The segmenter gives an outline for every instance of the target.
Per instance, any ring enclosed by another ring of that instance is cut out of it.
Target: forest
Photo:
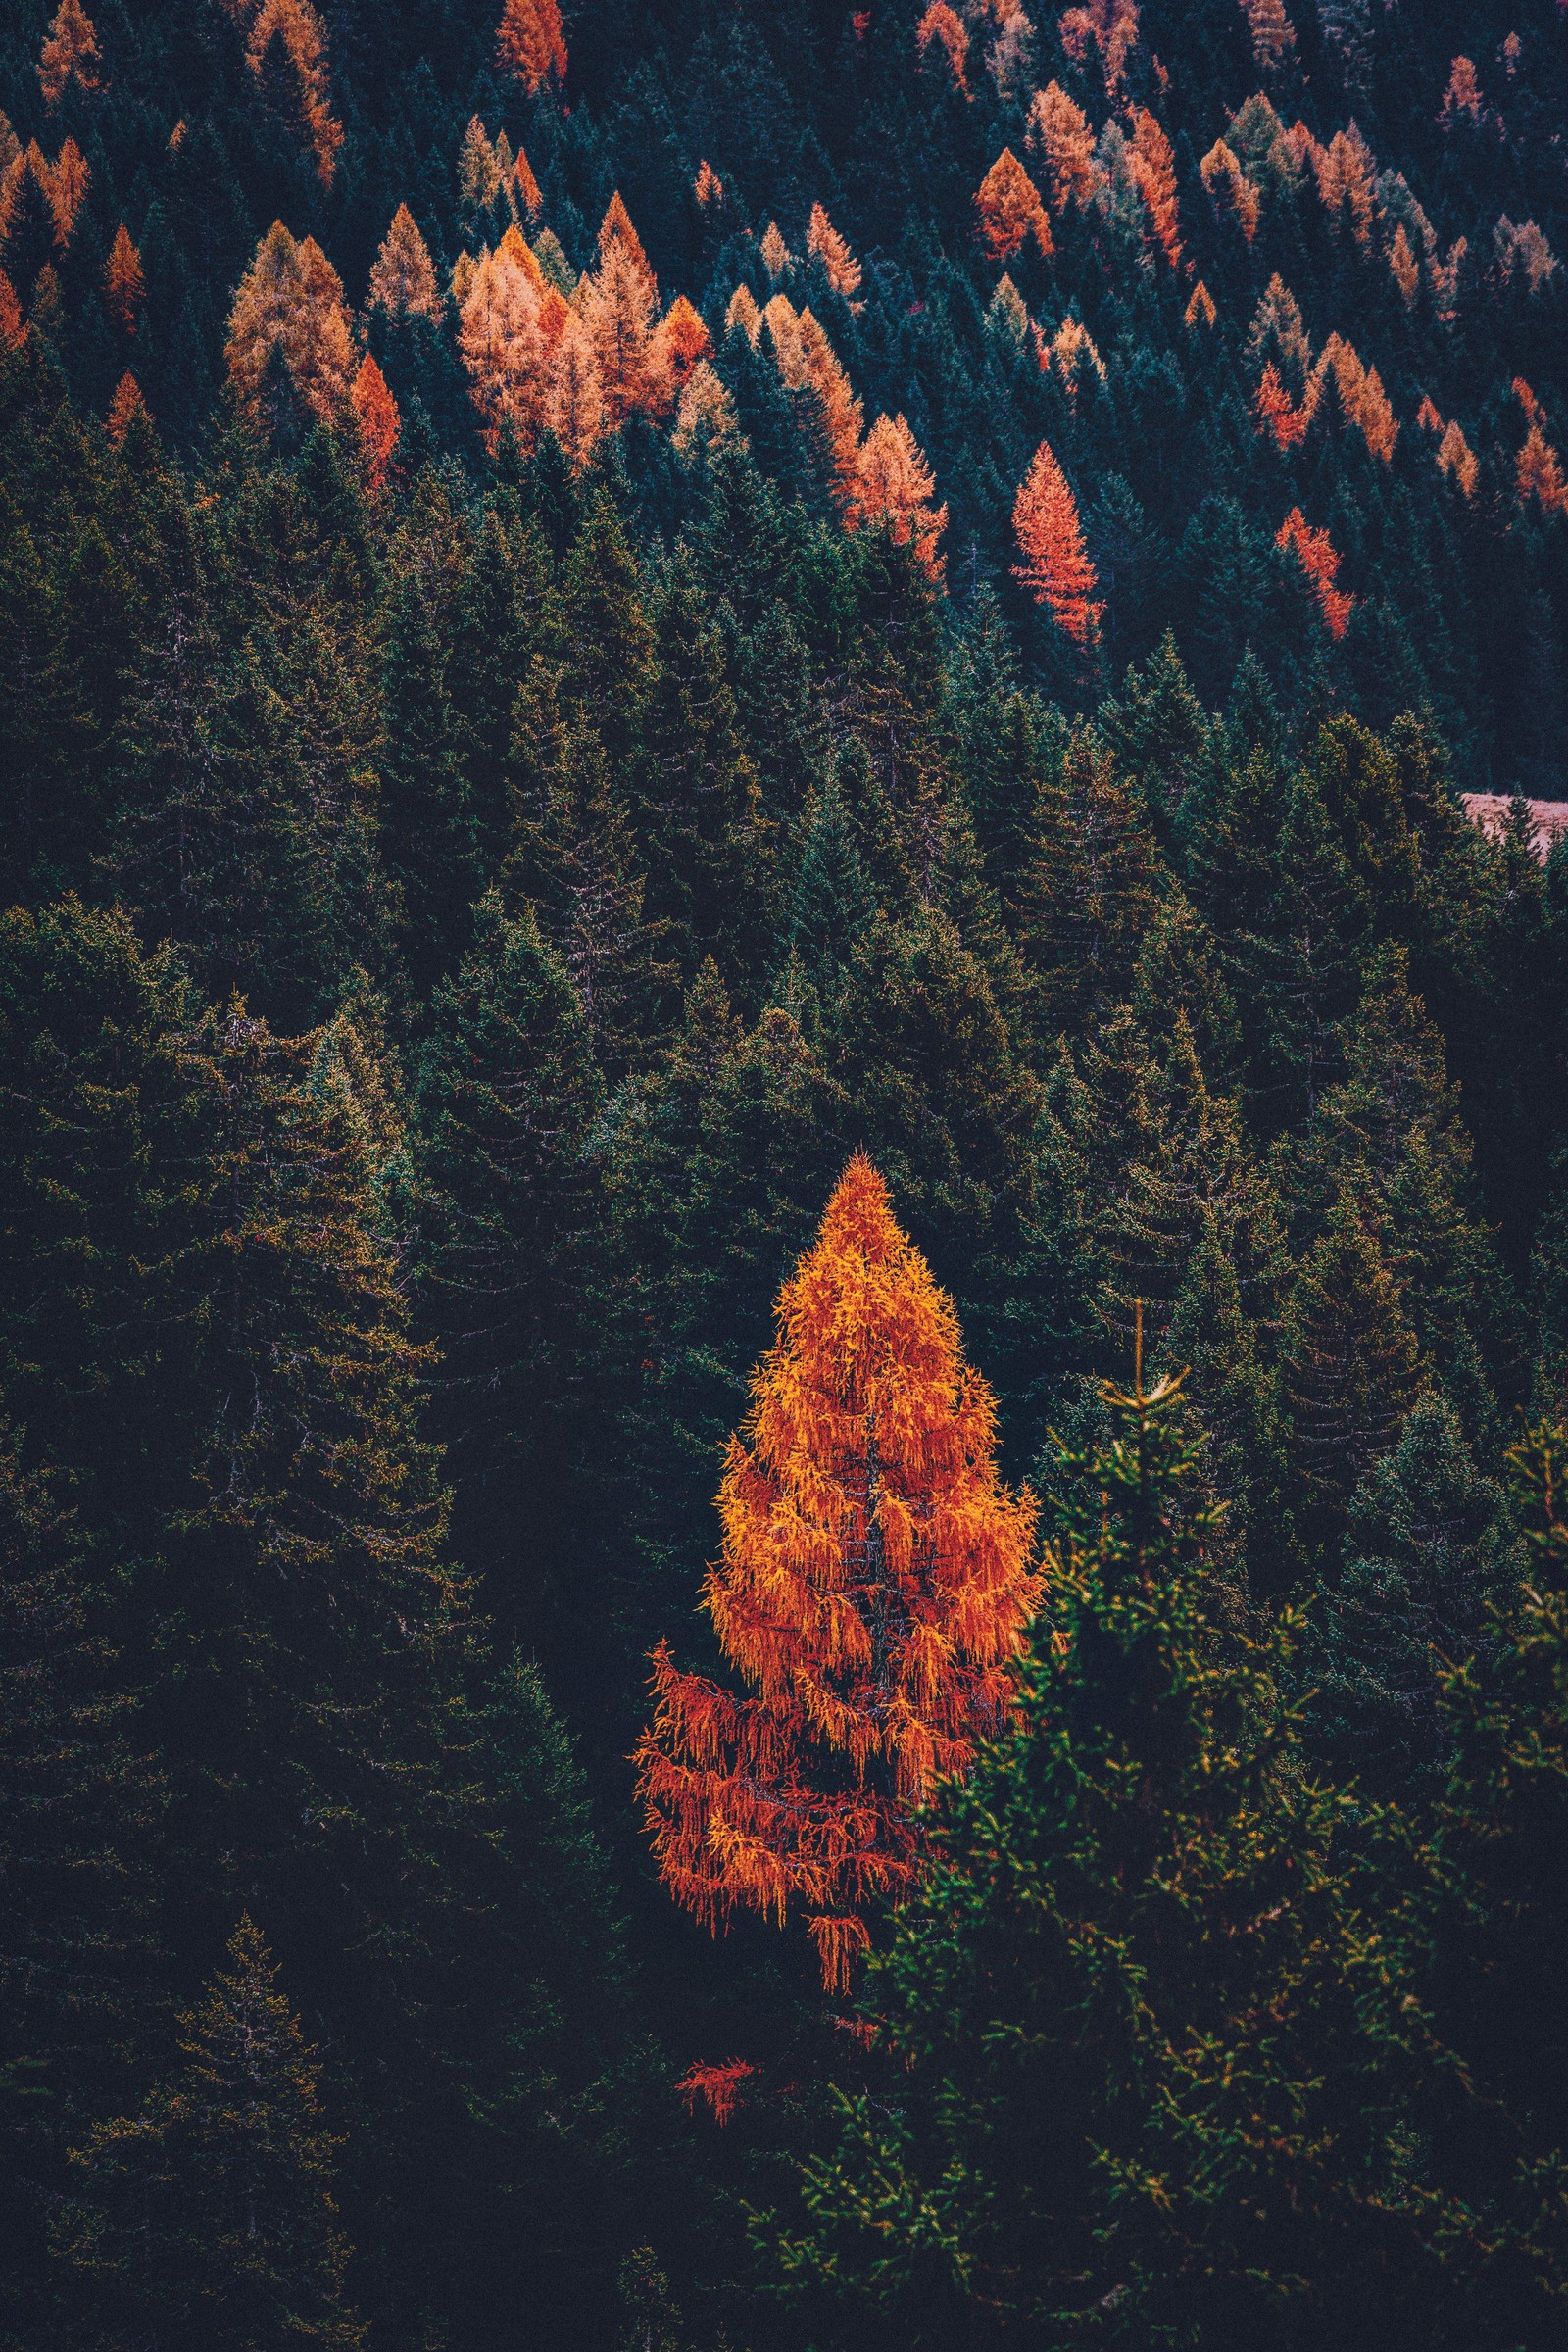
[[[1559,2352],[1568,2305],[1568,4],[1535,0],[14,0],[0,21],[0,2352]]]

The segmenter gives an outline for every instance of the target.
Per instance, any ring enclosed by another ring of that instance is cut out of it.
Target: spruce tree
[[[1068,1459],[1047,1549],[1048,1598],[1013,1723],[983,1748],[965,1785],[949,1788],[935,1812],[935,1867],[904,1907],[871,1969],[864,2007],[889,2063],[885,2082],[844,2097],[836,2138],[807,2166],[804,2216],[775,2224],[787,2272],[825,2294],[858,2343],[941,2347],[1095,2334],[1109,2344],[1373,2345],[1430,2301],[1433,2264],[1419,2249],[1405,2151],[1392,2131],[1404,2087],[1380,1987],[1381,1966],[1342,1876],[1336,1802],[1300,1770],[1298,1715],[1283,1692],[1296,1622],[1259,1637],[1217,1624],[1212,1516],[1191,1500],[1199,1458],[1174,1381],[1104,1393],[1105,1440]]]

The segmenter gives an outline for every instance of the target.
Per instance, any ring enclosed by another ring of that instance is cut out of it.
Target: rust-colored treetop
[[[1023,562],[1014,567],[1014,575],[1030,589],[1037,602],[1049,608],[1058,625],[1079,645],[1088,646],[1098,634],[1103,607],[1096,598],[1097,574],[1085,548],[1076,502],[1066,476],[1049,444],[1041,442],[1014,505],[1014,534]]]
[[[982,242],[993,260],[1007,262],[1031,236],[1045,259],[1053,258],[1054,246],[1049,219],[1037,188],[1010,148],[1004,149],[978,188],[975,200]]]
[[[99,88],[99,51],[95,28],[79,0],[61,0],[42,46],[38,66],[40,84],[46,107],[57,108],[73,80],[84,92]]]
[[[558,0],[506,0],[497,35],[497,61],[504,70],[515,77],[531,96],[549,79],[564,79],[567,69],[567,53]]]
[[[829,1986],[841,1985],[866,1938],[862,1905],[907,1885],[922,1859],[915,1812],[938,1778],[965,1771],[975,1737],[996,1728],[1009,1709],[1013,1667],[1042,1590],[1032,1566],[1036,1501],[1002,1486],[994,1460],[996,1405],[988,1385],[963,1359],[956,1312],[894,1218],[885,1185],[867,1158],[857,1155],[833,1194],[815,1242],[778,1298],[778,1340],[754,1376],[752,1412],[729,1446],[718,1498],[723,1550],[707,1577],[704,1599],[725,1654],[751,1688],[743,1696],[676,1666],[666,1643],[654,1656],[655,1724],[639,1744],[640,1786],[660,1865],[676,1898],[715,1927],[739,1906],[775,1917],[805,1912]]]

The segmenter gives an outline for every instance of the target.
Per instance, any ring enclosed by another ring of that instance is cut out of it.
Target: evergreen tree
[[[967,1784],[947,1790],[934,1820],[935,1865],[872,1966],[865,2006],[889,2057],[888,2092],[845,2096],[837,2140],[807,2167],[804,2217],[777,2225],[788,2271],[827,2291],[861,2342],[947,2346],[1094,2331],[1109,2343],[1281,2345],[1384,2340],[1431,2298],[1433,2264],[1420,2251],[1405,2157],[1392,2130],[1401,2093],[1378,1964],[1338,1867],[1336,1804],[1300,1772],[1297,1716],[1282,1692],[1294,1624],[1257,1638],[1216,1624],[1211,1514],[1189,1506],[1198,1451],[1182,1421],[1179,1382],[1103,1395],[1110,1425],[1102,1444],[1071,1458],[1047,1555],[1049,1611],[1023,1678],[1015,1722],[983,1747]]]
[[[346,2294],[347,2248],[339,2229],[332,2187],[337,2146],[321,2112],[318,2064],[276,1983],[276,1972],[258,1930],[242,1917],[204,2000],[181,2020],[178,2066],[136,2114],[102,2123],[74,2154],[85,2180],[83,2192],[55,2226],[61,2252],[99,2283],[108,2304],[108,2328],[173,2346],[201,2344],[260,2352],[297,2342],[351,2348],[368,2340]]]

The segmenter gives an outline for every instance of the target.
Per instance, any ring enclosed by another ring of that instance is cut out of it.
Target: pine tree
[[[854,1159],[827,1208],[819,1238],[779,1299],[780,1340],[759,1372],[751,1419],[730,1445],[719,1501],[725,1544],[705,1594],[722,1644],[757,1695],[741,1697],[676,1666],[666,1643],[654,1656],[659,1714],[638,1749],[641,1788],[662,1872],[678,1898],[712,1922],[741,1905],[776,1915],[805,1908],[828,1986],[840,1985],[866,1943],[863,1903],[911,1883],[920,1846],[912,1812],[936,1776],[963,1770],[974,1735],[998,1722],[1008,1704],[1011,1662],[1039,1590],[1029,1571],[1034,1500],[1000,1487],[992,1460],[995,1406],[986,1384],[962,1364],[956,1314],[893,1220],[885,1188],[864,1157]]]
[[[1441,1677],[1490,1644],[1489,1608],[1509,1598],[1510,1563],[1500,1522],[1502,1489],[1479,1470],[1450,1404],[1431,1396],[1416,1400],[1394,1447],[1371,1466],[1349,1502],[1345,1565],[1322,1576],[1315,1628],[1304,1654],[1312,1746],[1342,1785],[1354,1778],[1367,1803],[1391,1801],[1425,1810],[1441,1790],[1452,1731],[1442,1703]]]
[[[827,2292],[858,2341],[947,2348],[1095,2333],[1110,2344],[1347,2340],[1369,2344],[1435,2299],[1392,2126],[1405,2085],[1376,1966],[1339,1861],[1335,1804],[1301,1773],[1296,1712],[1282,1695],[1296,1622],[1257,1637],[1226,1624],[1210,1559],[1216,1526],[1197,1496],[1198,1450],[1183,1418],[1179,1381],[1102,1392],[1104,1439],[1064,1454],[1048,1556],[1050,1618],[1023,1669],[1014,1719],[980,1746],[971,1776],[938,1798],[932,1868],[900,1912],[865,1991],[865,2025],[887,2051],[887,2075],[843,2097],[836,2137],[806,2166],[804,2211],[772,2222],[787,2276]]]
[[[471,906],[481,890],[478,829],[459,751],[459,731],[446,685],[448,647],[425,582],[415,571],[405,580],[394,605],[385,681],[386,745],[381,777],[379,835],[381,858],[399,895],[402,940],[412,985],[421,997],[455,960],[466,943]]]
[[[343,126],[331,114],[329,103],[329,69],[325,27],[311,0],[262,0],[251,24],[246,53],[251,72],[272,111],[288,123],[313,153],[322,186],[331,188],[344,136]]]
[[[1374,1231],[1368,1232],[1359,1202],[1347,1185],[1335,1201],[1323,1233],[1302,1264],[1289,1302],[1285,1340],[1285,1377],[1296,1435],[1296,1461],[1316,1529],[1327,1539],[1341,1533],[1350,1498],[1371,1465],[1396,1443],[1400,1426],[1424,1385],[1425,1366]]]
[[[320,2110],[318,2064],[277,1984],[275,1969],[258,1929],[244,1916],[203,2001],[181,2020],[180,2064],[138,2113],[100,2124],[74,2154],[87,2185],[56,2228],[61,2251],[106,2287],[113,2319],[136,2331],[152,2327],[160,2338],[261,2348],[299,2342],[351,2349],[368,2340],[344,2291],[348,2250],[339,2229],[332,2190],[337,2147]]]
[[[1094,641],[1104,607],[1093,595],[1098,584],[1094,568],[1085,551],[1076,504],[1066,478],[1049,444],[1041,442],[1012,508],[1014,537],[1025,562],[1013,567],[1015,576],[1029,588],[1038,603],[1048,606],[1054,620],[1078,646],[1087,646]]]

